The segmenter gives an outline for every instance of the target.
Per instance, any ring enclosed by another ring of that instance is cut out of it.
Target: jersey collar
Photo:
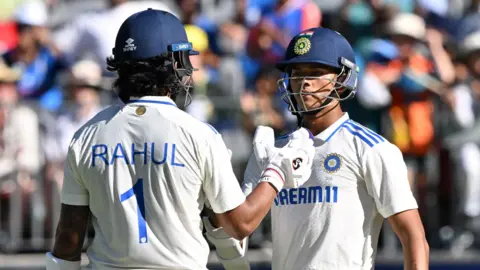
[[[142,97],[131,97],[127,104],[137,103],[141,104],[143,103],[158,104],[176,106],[175,102],[170,98],[166,96],[144,96]]]
[[[350,119],[348,113],[343,113],[345,114],[330,126],[326,129],[314,137],[320,139],[326,142],[332,138],[343,125],[346,122]]]

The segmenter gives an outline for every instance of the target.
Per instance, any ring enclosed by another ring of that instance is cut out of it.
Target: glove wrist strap
[[[285,176],[282,171],[275,167],[270,165],[264,171],[260,180],[260,182],[268,182],[273,185],[276,190],[277,190],[277,194],[282,189],[285,183]]]

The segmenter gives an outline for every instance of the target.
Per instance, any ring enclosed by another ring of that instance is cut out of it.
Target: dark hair
[[[173,67],[173,59],[171,55],[166,53],[158,56],[140,60],[134,60],[118,61],[112,58],[107,58],[108,71],[117,71],[118,77],[114,82],[113,86],[118,92],[120,99],[125,102],[129,100],[130,97],[135,96],[139,97],[144,96],[165,96],[169,94],[173,100],[181,87],[181,83]]]

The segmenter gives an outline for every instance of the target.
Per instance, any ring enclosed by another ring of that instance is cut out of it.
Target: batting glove
[[[291,134],[288,144],[281,148],[275,148],[268,144],[266,147],[265,153],[268,162],[262,174],[260,182],[266,181],[270,183],[279,191],[284,187],[291,188],[295,188],[300,186],[308,180],[311,174],[311,169],[315,151],[311,133],[306,128],[301,128]]]
[[[253,147],[254,153],[257,163],[263,171],[269,163],[269,159],[277,152],[278,152],[278,148],[274,147],[275,141],[274,132],[272,128],[264,126],[258,126],[255,133],[253,140]]]

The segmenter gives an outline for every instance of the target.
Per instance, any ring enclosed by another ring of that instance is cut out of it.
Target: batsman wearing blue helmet
[[[83,269],[206,269],[209,247],[202,233],[202,221],[200,214],[206,204],[215,214],[223,230],[209,230],[209,238],[227,251],[223,253],[226,265],[236,263],[248,268],[248,264],[243,261],[246,245],[237,244],[252,232],[268,212],[278,191],[285,186],[294,188],[309,176],[315,149],[312,138],[305,128],[292,133],[290,143],[269,156],[265,170],[259,177],[257,186],[248,196],[244,195],[232,170],[229,151],[215,129],[177,108],[175,98],[183,91],[189,97],[194,69],[189,59],[190,55],[195,54],[179,19],[167,12],[149,9],[130,16],[121,26],[117,35],[113,56],[106,61],[110,70],[117,72],[118,78],[114,84],[124,104],[114,105],[102,111],[76,132],[71,141],[67,157],[61,197],[62,206],[53,251],[46,256],[46,270],[76,270],[81,268],[80,256],[88,221],[92,220],[95,236],[87,252],[90,264]]]
[[[357,88],[358,72],[352,48],[346,39],[337,32],[324,28],[315,28],[303,32],[293,38],[288,47],[284,61],[279,62],[276,67],[286,74],[278,82],[283,99],[289,106],[290,111],[299,118],[299,126],[309,129],[314,135],[315,153],[311,176],[297,188],[282,188],[272,205],[273,269],[278,270],[374,269],[378,238],[384,219],[388,219],[403,246],[405,269],[428,269],[429,249],[415,199],[410,189],[405,162],[399,149],[381,136],[354,121],[342,110],[340,102],[354,97]],[[280,147],[288,143],[290,139],[287,135],[274,140],[266,129],[264,136],[257,136],[254,146],[254,154],[250,159],[244,176],[243,191],[248,195],[257,184],[270,155],[275,153],[273,146]]]

